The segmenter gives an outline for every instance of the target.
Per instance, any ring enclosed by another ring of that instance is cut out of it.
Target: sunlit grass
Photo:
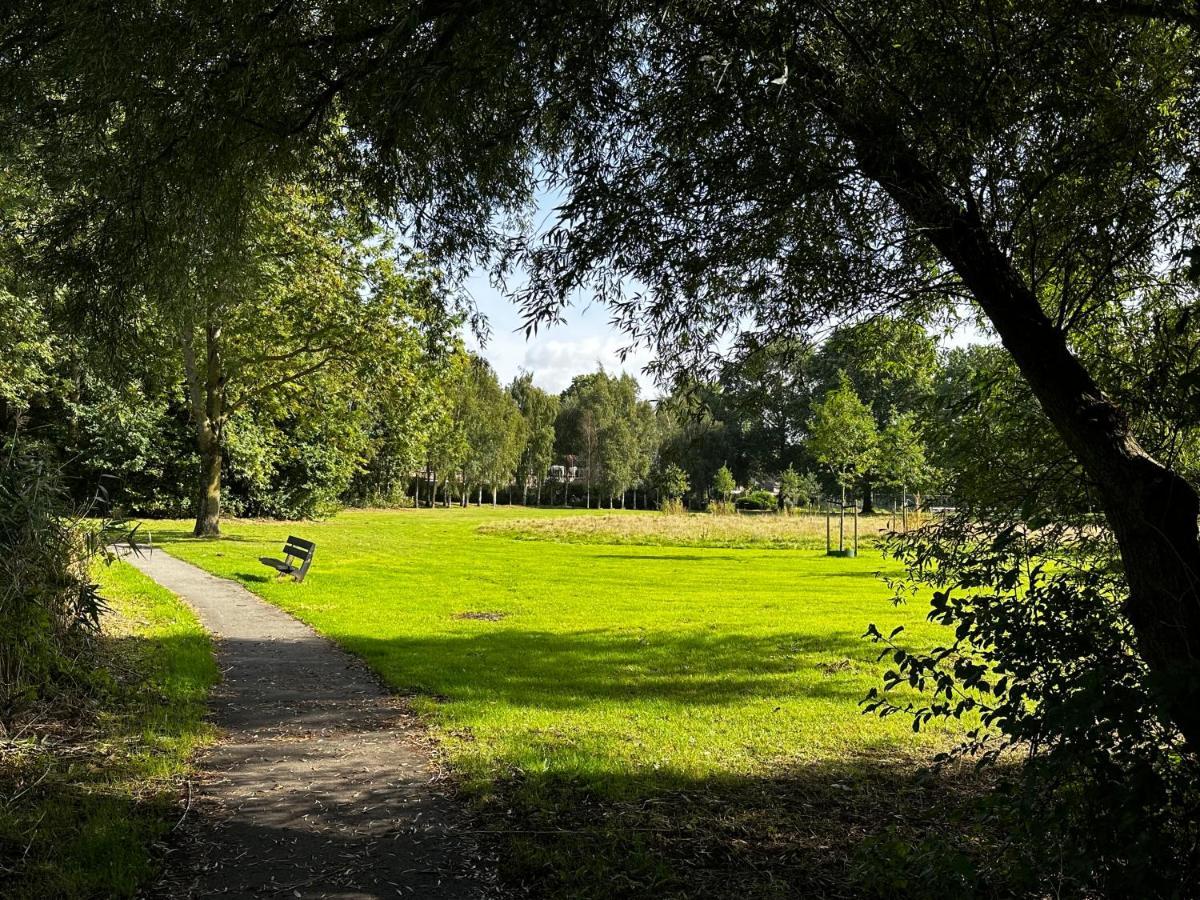
[[[843,528],[845,545],[852,546],[855,524],[849,512],[843,521],[836,515],[805,511],[787,515],[776,513],[745,513],[734,515],[713,515],[706,513],[664,515],[658,512],[578,515],[508,519],[480,526],[482,532],[522,540],[650,546],[685,546],[742,549],[825,549],[827,540],[838,547],[839,528]],[[882,533],[893,524],[889,516],[871,516],[858,519],[859,547],[876,548]]]
[[[189,538],[187,523],[147,523],[156,540],[171,553],[245,585],[366,659],[396,690],[411,694],[457,777],[482,804],[527,822],[573,817],[589,803],[633,804],[683,791],[769,792],[807,772],[819,793],[846,772],[883,764],[910,768],[945,738],[914,734],[908,721],[862,716],[856,702],[880,680],[875,648],[860,638],[868,623],[908,626],[910,641],[927,645],[940,635],[917,608],[891,606],[889,590],[875,575],[896,568],[872,550],[855,559],[829,559],[823,551],[699,546],[719,529],[743,529],[768,541],[790,529],[812,529],[802,520],[711,522],[646,514],[591,514],[486,507],[482,509],[350,511],[320,523],[226,522],[222,541]],[[548,865],[539,879],[571,895],[591,876],[561,872],[562,865],[635,867],[625,833],[612,832],[619,848],[586,864],[557,845],[517,853],[521,873]],[[304,584],[273,578],[256,557],[275,553],[291,533],[316,541],[315,561]],[[542,535],[588,535],[583,542],[532,539]]]

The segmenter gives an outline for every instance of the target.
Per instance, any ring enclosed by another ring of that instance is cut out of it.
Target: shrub
[[[91,668],[89,658],[103,605],[90,574],[90,562],[98,555],[107,555],[106,542],[114,536],[111,522],[93,528],[83,517],[92,509],[74,510],[58,470],[51,469],[35,446],[12,439],[0,448],[0,730],[7,730],[26,707],[68,685],[84,682]]]
[[[894,665],[884,676],[884,691],[873,690],[864,702],[867,712],[911,715],[916,730],[937,719],[964,719],[973,724],[959,753],[990,764],[1018,750],[1024,759],[1001,814],[1039,885],[1036,893],[1102,894],[1108,896],[1178,896],[1200,866],[1200,771],[1161,705],[1160,690],[1140,656],[1122,606],[1128,590],[1110,542],[1095,530],[1052,525],[1035,531],[1016,523],[987,522],[961,515],[891,539],[890,551],[908,564],[908,585],[933,587],[930,620],[950,628],[953,638],[930,652],[912,652],[900,644],[899,629],[886,636],[872,624],[868,633]],[[927,693],[927,702],[898,704],[886,689],[905,685]]]
[[[765,490],[757,489],[737,499],[736,505],[738,509],[768,511],[773,511],[779,508],[778,499],[773,493]]]
[[[721,516],[734,515],[736,512],[736,508],[733,502],[722,500],[711,500],[707,506],[707,512],[716,516]]]

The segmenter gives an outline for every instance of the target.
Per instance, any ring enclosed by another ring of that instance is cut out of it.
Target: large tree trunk
[[[864,477],[862,480],[862,486],[863,496],[861,513],[865,515],[869,515],[874,513],[873,496],[873,485],[870,477]]]
[[[1164,704],[1193,753],[1200,753],[1200,550],[1197,525],[1200,502],[1194,489],[1182,478],[1155,460],[1138,444],[1125,413],[1104,394],[1067,345],[1065,334],[1051,322],[1035,295],[974,211],[956,204],[942,182],[907,146],[894,122],[841,119],[855,146],[863,170],[886,190],[956,270],[996,330],[1053,425],[1082,466],[1097,493],[1120,550],[1129,590],[1126,612],[1135,631],[1140,652],[1158,678]]]
[[[214,441],[202,454],[199,503],[194,530],[195,536],[218,536],[220,532],[221,484],[222,450]]]
[[[189,409],[201,461],[197,499],[197,510],[194,532],[196,536],[218,536],[220,532],[221,479],[224,427],[226,414],[225,380],[221,352],[221,328],[208,322],[205,328],[205,360],[202,368],[196,356],[191,323],[180,323],[179,337],[188,391]]]

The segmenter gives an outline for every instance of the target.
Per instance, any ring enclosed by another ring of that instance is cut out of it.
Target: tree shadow
[[[860,673],[852,669],[815,678],[787,678],[795,674],[806,674],[831,659],[869,662],[875,658],[870,647],[855,634],[781,634],[762,636],[710,632],[620,631],[598,629],[574,632],[553,632],[524,629],[505,622],[463,622],[470,631],[420,636],[399,635],[385,639],[349,634],[332,636],[379,671],[387,672],[400,690],[448,696],[464,696],[544,709],[580,708],[597,701],[652,701],[701,706],[735,703],[765,696],[836,700],[853,706],[865,694]]]
[[[607,775],[601,785],[556,774],[523,772],[500,784],[480,808],[500,852],[503,880],[510,884],[534,885],[535,896],[586,898],[732,898],[991,897],[1010,893],[1004,837],[986,825],[979,806],[998,778],[963,764],[929,771],[919,759],[855,755],[836,761],[798,765],[767,775],[730,775],[675,781],[665,790],[659,774]]]
[[[244,583],[267,584],[277,580],[277,576],[273,576],[266,574],[261,574],[242,572],[234,573],[234,577]]]

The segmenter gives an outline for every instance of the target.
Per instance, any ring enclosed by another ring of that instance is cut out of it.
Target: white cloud
[[[619,351],[628,346],[628,340],[618,334],[580,336],[567,339],[550,337],[553,332],[538,334],[527,340],[523,333],[494,333],[482,349],[472,337],[468,337],[468,346],[491,363],[503,383],[509,383],[522,369],[533,373],[535,384],[550,392],[559,393],[567,387],[575,376],[596,371],[601,367],[611,374],[628,373],[639,380],[643,397],[653,397],[659,394],[652,379],[642,371],[653,357],[649,351],[640,349],[628,354],[622,363]]]
[[[547,390],[558,392],[566,388],[574,376],[595,371],[600,368],[614,374],[625,372],[637,378],[641,385],[643,396],[657,395],[652,379],[642,371],[653,358],[649,351],[637,349],[621,360],[620,351],[629,345],[626,340],[618,336],[602,336],[594,335],[570,340],[543,339],[531,341],[527,346],[522,365],[534,374],[535,382]]]

